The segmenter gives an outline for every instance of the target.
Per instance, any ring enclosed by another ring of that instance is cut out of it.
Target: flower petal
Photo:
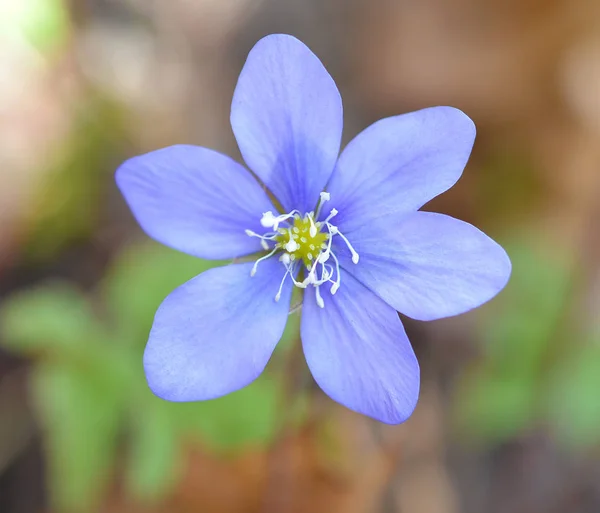
[[[116,181],[139,224],[148,235],[163,244],[198,257],[209,259],[228,259],[262,250],[258,238],[246,236],[245,228],[261,233],[265,231],[260,222],[263,213],[275,209],[258,183],[245,168],[228,157],[209,149],[195,146],[178,145],[151,152],[128,160],[117,170]]]
[[[246,386],[261,374],[283,332],[287,319],[292,289],[291,280],[286,281],[279,303],[274,300],[285,269],[276,258],[261,263],[255,276],[250,278],[251,263],[233,265],[209,270],[179,287],[167,297],[157,311],[144,356],[144,366],[149,386],[156,395],[169,401],[192,401],[216,398]]]
[[[286,212],[295,209],[305,212],[313,210],[334,168],[339,152],[343,123],[342,104],[340,95],[333,80],[317,57],[301,42],[292,36],[279,34],[265,37],[254,46],[240,75],[233,99],[231,113],[231,124],[242,154],[247,164],[279,200]]]
[[[460,177],[469,157],[475,137],[474,123],[461,111],[450,107],[435,107],[380,120],[366,129],[350,142],[342,153],[327,189],[331,196],[331,203],[326,204],[325,215],[334,207],[340,212],[334,221],[345,234],[378,218],[401,212],[407,213],[415,211],[431,199],[450,188]]]
[[[350,409],[389,424],[397,424],[403,422],[412,414],[417,402],[419,391],[419,366],[401,322],[394,310],[342,269],[342,285],[336,294],[332,296],[327,287],[320,287],[325,304],[324,309],[317,306],[313,287],[305,291],[301,330],[304,351],[310,369],[317,383],[327,395]]]
[[[336,248],[340,264],[359,280],[395,309],[412,318],[420,320],[431,320],[460,314],[479,306],[494,297],[506,284],[511,272],[511,263],[503,248],[482,232],[470,224],[445,215],[427,212],[416,212],[391,225],[381,220],[352,233],[351,243],[360,255],[359,264],[353,264],[348,250],[340,244]]]

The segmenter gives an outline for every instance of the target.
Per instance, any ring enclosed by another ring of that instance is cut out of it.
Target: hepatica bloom
[[[303,350],[312,375],[323,391],[340,404],[386,423],[401,423],[411,415],[419,394],[419,367],[397,311],[418,320],[433,320],[466,312],[489,300],[505,286],[512,266],[503,249],[478,229],[454,218],[418,209],[457,182],[468,159],[476,132],[472,121],[457,108],[437,107],[383,119],[364,130],[340,153],[343,120],[341,99],[336,85],[317,57],[301,42],[288,35],[271,35],[259,41],[250,53],[237,83],[231,109],[231,124],[242,155],[252,174],[238,162],[210,149],[192,146],[173,146],[127,160],[117,171],[116,181],[138,222],[149,236],[166,245],[204,259],[232,259],[249,255],[251,260],[208,270],[173,291],[158,308],[143,359],[148,383],[154,394],[172,402],[213,399],[248,385],[262,373],[285,329],[294,287],[303,291],[301,334]]]

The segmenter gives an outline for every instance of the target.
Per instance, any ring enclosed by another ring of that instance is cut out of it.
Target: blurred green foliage
[[[10,1],[0,2],[0,34],[16,40],[25,40],[39,51],[43,53],[48,53],[53,51],[59,46],[64,43],[68,36],[70,28],[68,11],[64,0],[22,0]]]
[[[552,248],[531,239],[529,243],[507,245],[513,264],[513,273],[507,289],[498,300],[499,306],[494,315],[486,318],[479,328],[480,338],[485,342],[484,355],[465,374],[458,388],[457,417],[461,431],[490,442],[498,443],[512,439],[530,428],[546,425],[558,435],[564,445],[583,447],[600,442],[600,403],[595,395],[600,388],[600,340],[590,343],[584,327],[574,331],[573,306],[574,285],[579,277],[574,275],[574,264],[556,248]]]
[[[118,104],[105,97],[88,92],[83,103],[74,102],[73,124],[68,136],[43,165],[48,167],[36,191],[27,228],[28,242],[25,248],[27,259],[31,261],[49,260],[74,241],[88,239],[97,225],[101,205],[108,183],[107,172],[111,173],[115,166],[114,157],[120,153],[126,140],[123,113]]]
[[[210,267],[224,262],[207,262],[175,252],[152,243],[132,247],[123,252],[108,272],[106,280],[100,285],[99,305],[66,283],[51,283],[33,290],[21,292],[8,299],[0,312],[1,337],[7,348],[36,360],[31,372],[31,391],[45,433],[55,504],[58,511],[84,512],[93,508],[101,498],[114,472],[124,467],[129,492],[139,500],[158,500],[175,484],[185,462],[185,447],[194,444],[224,454],[233,454],[249,445],[266,445],[274,438],[277,428],[281,386],[277,374],[267,373],[247,388],[217,400],[186,404],[168,403],[154,396],[147,387],[141,363],[143,350],[156,308],[172,289]],[[297,337],[299,316],[291,316],[284,337],[284,348]]]
[[[592,339],[590,343],[568,355],[551,377],[546,406],[549,419],[560,438],[566,442],[569,447],[578,450],[585,450],[594,445],[600,443],[600,401],[598,397],[600,389],[600,339]]]

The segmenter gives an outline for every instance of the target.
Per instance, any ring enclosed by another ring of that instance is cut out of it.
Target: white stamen
[[[311,238],[314,238],[315,237],[317,233],[317,229],[314,223],[314,221],[312,215],[310,215],[309,214],[308,219],[310,223],[309,234]]]
[[[330,290],[331,294],[334,295],[337,291],[339,288],[341,284],[341,277],[339,265],[339,262],[337,258],[333,252],[332,254],[331,254],[335,262],[336,268],[336,280],[332,286]]]
[[[359,256],[349,241],[330,220],[339,213],[334,207],[324,221],[318,221],[324,204],[332,198],[328,192],[322,192],[316,212],[309,212],[303,216],[296,210],[286,214],[276,215],[269,211],[264,213],[261,219],[261,226],[273,230],[261,236],[249,229],[244,232],[249,236],[259,238],[262,248],[269,253],[258,259],[252,267],[251,276],[256,274],[259,263],[279,252],[278,259],[286,268],[274,301],[280,301],[285,281],[289,275],[295,286],[305,289],[311,285],[315,288],[316,303],[321,309],[325,306],[319,286],[331,283],[330,294],[334,296],[341,286],[341,272],[339,259],[333,251],[333,237],[339,235],[350,251],[353,264],[358,264]],[[326,232],[320,235],[327,238],[318,244],[312,241],[325,226]],[[295,279],[301,267],[305,269],[306,277],[300,282]],[[333,258],[333,265],[329,262]],[[304,231],[308,228],[308,234]]]
[[[320,202],[318,206],[317,211],[315,215],[315,219],[319,219],[321,211],[325,202],[329,201],[331,197],[330,193],[324,191],[320,193]]]
[[[253,266],[250,274],[252,278],[255,274],[256,274],[258,265],[260,262],[269,258],[280,248],[276,247],[271,251],[271,252],[264,256],[260,258],[255,262]]]
[[[354,249],[346,237],[336,228],[337,233],[336,234],[340,236],[344,241],[346,244],[352,255],[352,262],[356,265],[359,261],[359,255]]]
[[[331,248],[332,242],[333,237],[331,233],[330,234],[328,239],[328,243],[326,247],[326,251],[321,255],[321,261],[324,262],[328,260],[331,252]],[[325,223],[329,230],[330,225],[331,226],[329,223]]]
[[[293,238],[292,231],[290,228],[289,233],[289,242],[287,242],[284,246],[286,250],[290,253],[294,252],[300,247],[294,239]]]
[[[318,286],[316,286],[315,289],[316,302],[317,304],[320,308],[324,308],[324,302],[320,294],[320,290]]]
[[[249,237],[258,237],[260,240],[260,244],[265,250],[269,249],[269,246],[266,241],[274,241],[278,234],[270,232],[265,234],[266,235],[259,235],[258,233],[254,232],[251,230],[245,230],[246,234]]]
[[[325,219],[324,223],[326,223],[326,225],[329,221],[331,219],[337,215],[338,213],[337,208],[336,210],[335,208],[331,210],[329,216]]]
[[[280,283],[280,285],[277,293],[274,299],[277,303],[280,300],[284,283],[286,278],[290,272],[291,268],[287,266],[286,272],[283,277]]]

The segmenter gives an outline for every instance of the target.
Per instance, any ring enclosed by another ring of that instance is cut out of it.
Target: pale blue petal
[[[245,168],[228,157],[209,149],[194,146],[178,145],[151,152],[128,160],[117,170],[116,181],[134,215],[144,231],[152,238],[175,249],[206,259],[228,259],[262,250],[258,240],[245,235],[246,228],[263,234],[264,230],[260,223],[262,212],[275,210],[267,195],[249,172]]]
[[[360,256],[359,264],[353,264],[346,248],[340,243],[336,243],[337,254],[343,267],[395,309],[408,316],[420,320],[431,320],[460,314],[477,307],[491,299],[507,284],[511,271],[511,263],[503,248],[482,232],[470,224],[445,215],[427,212],[416,212],[397,221],[381,220],[352,233],[351,242]]]
[[[475,125],[462,111],[449,107],[434,107],[380,120],[363,131],[344,149],[327,189],[331,196],[331,202],[326,204],[325,215],[334,207],[340,212],[334,221],[345,234],[378,218],[417,210],[428,201],[450,188],[460,177],[469,157],[475,137]]]
[[[231,113],[231,124],[242,154],[247,164],[266,185],[282,204],[286,212],[296,208],[304,212],[313,210],[325,185],[331,176],[339,151],[343,125],[342,102],[335,83],[317,57],[300,41],[290,35],[270,35],[259,41],[251,51],[240,75],[233,99]]]
[[[320,287],[325,305],[322,309],[316,304],[314,287],[306,289],[302,316],[301,333],[304,350],[308,365],[317,383],[328,396],[350,409],[389,424],[397,424],[405,421],[412,413],[416,405],[419,393],[419,366],[401,322],[394,310],[346,272],[342,271],[342,285],[335,295],[331,295],[328,287]]]
[[[181,286],[169,295],[158,309],[144,355],[144,366],[149,386],[156,395],[169,401],[190,401],[212,399],[240,389],[255,380],[263,371],[283,333],[288,314],[292,289],[291,280],[287,280],[279,303],[274,300],[284,272],[284,266],[274,258],[261,263],[255,276],[250,278],[251,263],[233,265],[209,270]]]

